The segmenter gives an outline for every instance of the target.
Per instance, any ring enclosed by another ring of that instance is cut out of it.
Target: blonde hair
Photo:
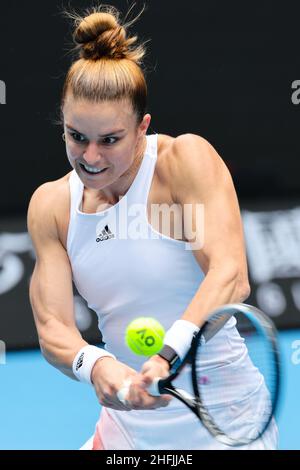
[[[79,57],[71,66],[67,74],[63,88],[61,108],[63,108],[67,94],[71,93],[75,99],[84,99],[94,102],[129,99],[140,123],[146,111],[147,101],[147,87],[142,65],[142,60],[145,54],[145,45],[136,45],[137,36],[128,37],[127,30],[140,15],[128,24],[121,24],[119,11],[111,6],[101,5],[86,11],[84,16],[67,12],[66,15],[74,21],[73,39],[75,43],[75,51],[79,53]]]

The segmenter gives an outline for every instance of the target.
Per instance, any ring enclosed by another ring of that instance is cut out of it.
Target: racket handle
[[[153,396],[159,396],[163,394],[164,393],[168,393],[167,391],[161,393],[159,390],[159,381],[163,379],[160,378],[155,378],[151,384],[147,388],[148,393]],[[180,394],[181,396],[187,400],[193,401],[194,399],[194,397],[183,389],[176,389]]]

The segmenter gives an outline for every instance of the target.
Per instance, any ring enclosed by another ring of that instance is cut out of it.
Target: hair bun
[[[124,27],[119,24],[118,17],[111,13],[103,12],[95,12],[79,20],[73,36],[75,42],[80,50],[80,57],[89,60],[97,60],[103,58],[117,59],[126,58],[132,58],[130,46],[135,42],[137,38],[127,38],[126,31]]]

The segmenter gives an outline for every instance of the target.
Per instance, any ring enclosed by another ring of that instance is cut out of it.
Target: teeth
[[[88,171],[94,173],[99,173],[104,170],[100,169],[101,170],[94,168],[87,165],[83,164],[84,168]]]

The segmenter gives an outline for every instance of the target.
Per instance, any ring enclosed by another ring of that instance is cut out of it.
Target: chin
[[[101,179],[101,176],[99,179],[95,178],[94,179],[82,174],[82,172],[81,172],[77,174],[84,185],[87,189],[96,190],[100,191],[101,190],[102,190],[113,183],[107,179]]]

